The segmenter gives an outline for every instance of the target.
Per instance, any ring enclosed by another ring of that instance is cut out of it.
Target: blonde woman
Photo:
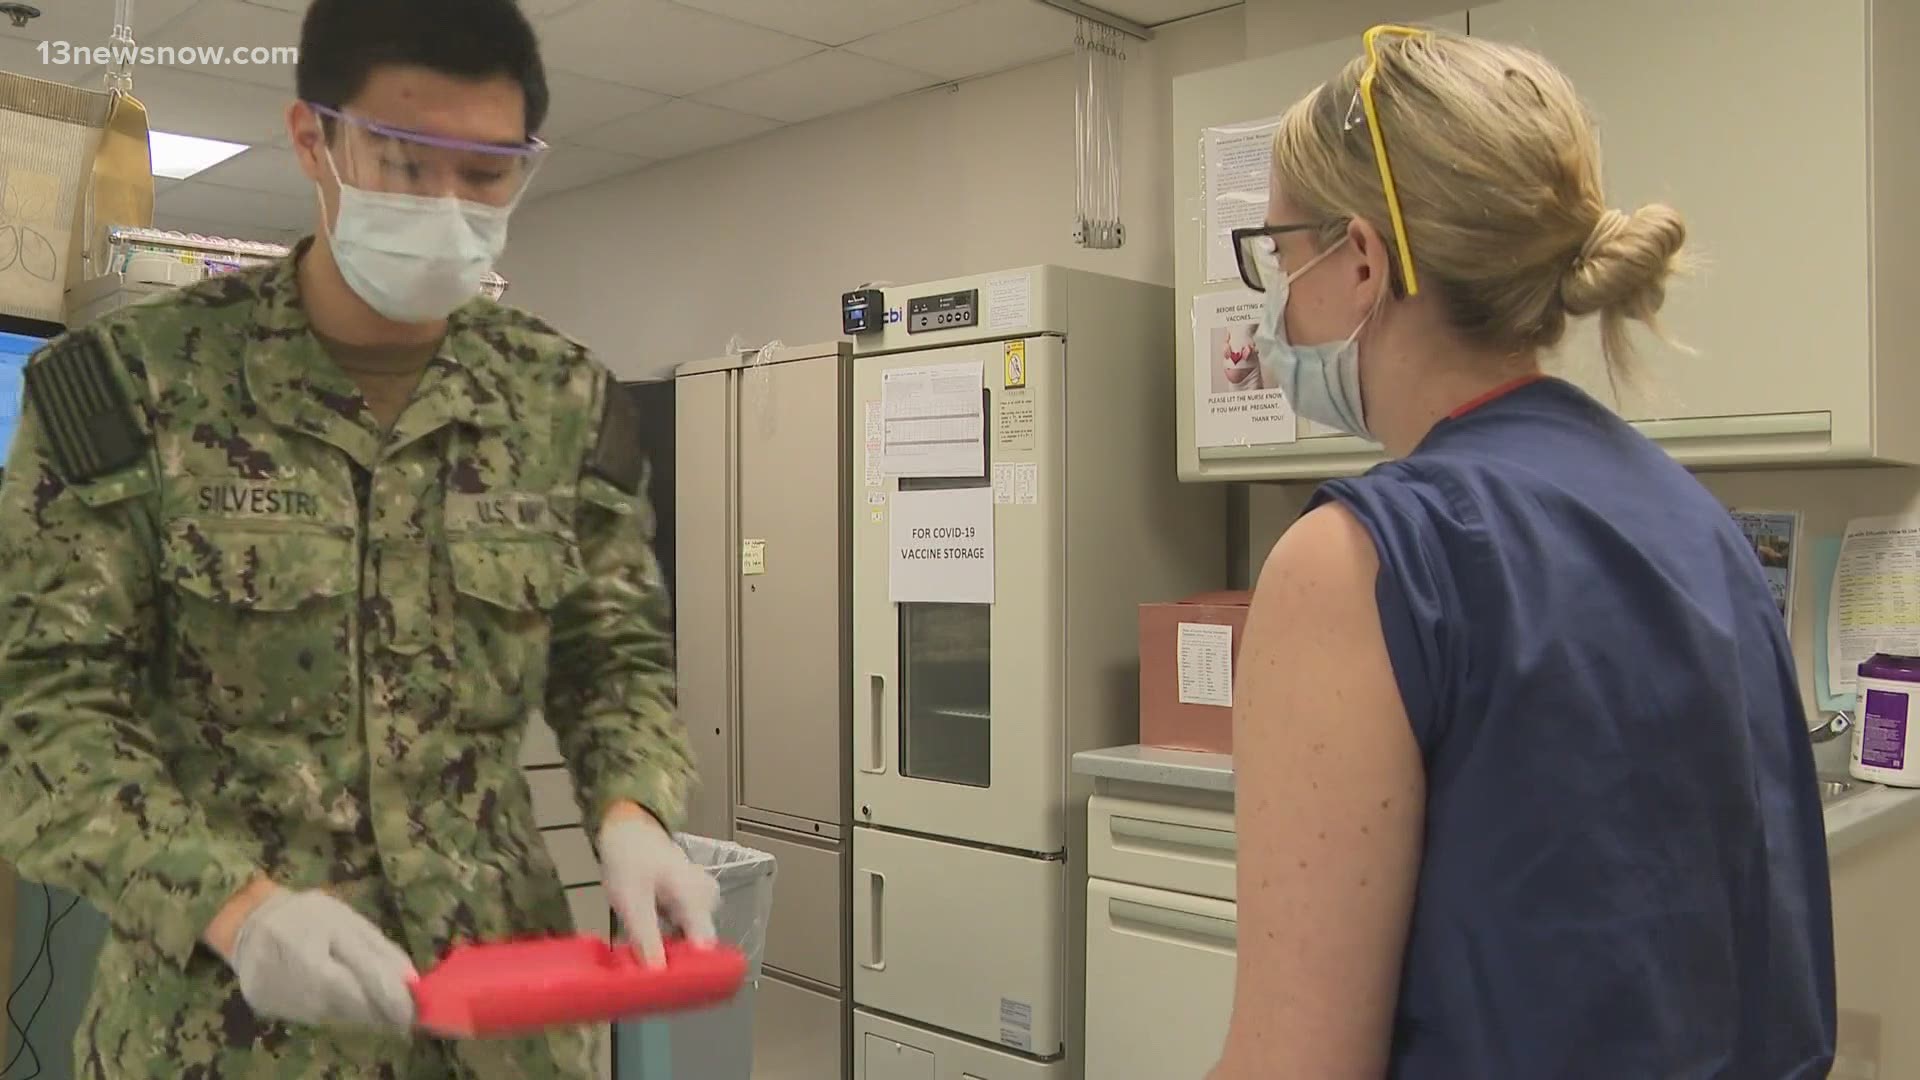
[[[1258,347],[1300,415],[1378,440],[1393,459],[1359,478],[1329,483],[1266,559],[1247,626],[1235,713],[1240,837],[1238,978],[1230,1032],[1213,1080],[1561,1080],[1773,1080],[1826,1077],[1834,1048],[1834,977],[1824,832],[1790,645],[1758,563],[1722,507],[1668,456],[1576,386],[1541,374],[1540,361],[1581,316],[1597,315],[1611,373],[1628,375],[1627,322],[1654,320],[1684,244],[1682,215],[1667,206],[1612,210],[1602,194],[1596,137],[1570,83],[1540,56],[1483,40],[1386,26],[1369,33],[1367,53],[1289,111],[1276,138],[1269,225],[1237,235],[1244,277],[1268,299]]]

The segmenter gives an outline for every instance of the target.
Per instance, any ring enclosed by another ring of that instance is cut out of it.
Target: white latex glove
[[[648,965],[659,966],[665,961],[660,919],[666,918],[694,945],[707,945],[716,939],[714,916],[719,897],[718,884],[710,874],[693,864],[660,824],[648,815],[612,819],[602,827],[599,838],[604,883],[611,903],[637,952]]]
[[[356,1025],[410,1029],[416,1016],[410,981],[417,973],[408,955],[376,926],[345,903],[322,891],[282,891],[265,900],[247,916],[235,936],[231,964],[247,1004],[261,1017],[314,1025]]]

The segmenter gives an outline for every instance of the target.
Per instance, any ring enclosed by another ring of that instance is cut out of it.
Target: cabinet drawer
[[[612,915],[608,898],[604,888],[598,884],[566,889],[566,896],[572,918],[577,932],[610,939],[612,935]]]
[[[1098,795],[1089,798],[1089,874],[1093,877],[1225,900],[1235,900],[1237,840],[1231,811],[1202,809]]]
[[[529,719],[523,734],[519,763],[523,768],[564,764],[564,759],[557,742],[557,736],[542,719]]]
[[[1212,1067],[1222,1050],[1233,1003],[1237,955],[1237,912],[1233,903],[1094,879],[1088,883],[1086,986],[1086,1076],[1091,1077],[1200,1077]]]
[[[533,806],[536,827],[544,829],[560,826],[581,825],[581,813],[576,801],[570,777],[564,768],[525,769]]]
[[[753,1006],[753,1054],[756,1074],[765,1076],[770,1072],[784,1080],[841,1080],[845,1075],[845,1017],[842,1000],[771,976],[759,981]]]
[[[735,825],[738,843],[770,853],[775,859],[775,886],[763,962],[765,966],[836,988],[844,987],[843,861],[838,848],[823,848],[797,842],[743,821]]]
[[[543,831],[542,836],[550,856],[555,865],[561,884],[567,888],[600,883],[599,864],[584,828],[571,827]]]

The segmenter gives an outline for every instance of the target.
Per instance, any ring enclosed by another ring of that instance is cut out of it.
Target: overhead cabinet
[[[1920,6],[1904,0],[1748,0],[1732,18],[1723,6],[1651,0],[1508,0],[1435,22],[1473,35],[1534,48],[1566,71],[1599,122],[1608,202],[1624,210],[1662,200],[1681,210],[1699,267],[1671,289],[1661,320],[1678,349],[1636,330],[1641,379],[1615,389],[1600,362],[1594,321],[1576,321],[1549,368],[1582,384],[1690,467],[1745,467],[1920,462],[1920,289],[1920,127],[1910,116],[1920,105]],[[1363,50],[1357,37],[1177,79],[1174,90],[1176,205],[1205,206],[1203,149],[1205,131],[1274,115]],[[1180,474],[1186,480],[1315,479],[1357,473],[1381,459],[1377,445],[1301,423],[1292,441],[1215,444],[1198,413],[1209,392],[1189,333],[1179,344]],[[1237,281],[1207,281],[1205,214],[1186,212],[1178,220],[1176,318],[1189,326],[1196,299],[1239,288]]]

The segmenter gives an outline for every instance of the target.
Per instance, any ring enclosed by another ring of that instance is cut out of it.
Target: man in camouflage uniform
[[[24,876],[76,890],[111,922],[75,1051],[81,1077],[590,1077],[592,1043],[579,1027],[509,1041],[448,1041],[417,1030],[407,981],[457,943],[569,930],[568,909],[516,760],[527,720],[542,715],[558,736],[598,846],[610,898],[650,959],[659,960],[656,912],[708,940],[717,889],[672,843],[692,770],[673,706],[671,645],[632,422],[607,372],[584,349],[528,315],[476,297],[475,259],[440,259],[439,249],[497,254],[485,213],[518,200],[547,96],[531,31],[511,0],[316,0],[307,18],[291,133],[320,195],[320,233],[276,265],[218,278],[115,313],[52,342],[29,362],[26,406],[0,491],[0,848]],[[451,281],[471,300],[445,301]]]

